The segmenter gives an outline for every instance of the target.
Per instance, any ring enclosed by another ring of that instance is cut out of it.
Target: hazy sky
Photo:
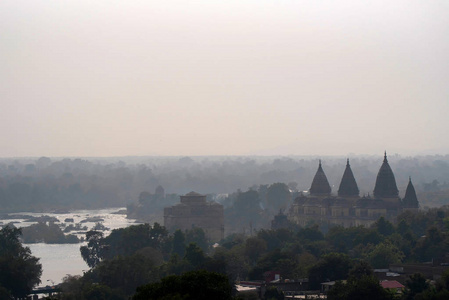
[[[384,150],[405,155],[429,153],[449,154],[449,1],[262,1],[111,1],[1,0],[0,5],[0,157],[45,156],[199,155],[312,155],[383,154]]]

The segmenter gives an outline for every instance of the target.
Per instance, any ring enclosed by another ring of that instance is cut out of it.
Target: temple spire
[[[387,159],[386,151],[385,151],[383,163],[378,173],[376,180],[374,191],[374,196],[378,198],[390,198],[398,197],[398,191],[394,175],[390,166]]]
[[[349,157],[347,160],[346,168],[342,177],[338,192],[338,196],[343,197],[359,196],[359,190],[356,181],[349,163]]]
[[[409,182],[407,186],[404,198],[403,197],[402,203],[404,208],[419,208],[419,202],[416,195],[416,192],[412,183],[411,178],[409,175]]]
[[[319,166],[317,171],[313,179],[311,187],[309,191],[312,196],[321,196],[330,195],[331,191],[331,188],[329,184],[326,176],[322,168],[321,162],[321,158],[319,161]]]

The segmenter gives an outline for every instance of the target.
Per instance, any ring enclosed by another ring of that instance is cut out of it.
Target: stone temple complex
[[[210,202],[206,201],[206,195],[202,195],[195,192],[191,192],[183,196],[180,196],[180,203],[164,209],[164,225],[167,229],[172,230],[179,229],[183,231],[198,227],[204,230],[207,238],[212,242],[218,242],[224,238],[224,213],[223,206],[215,202]]]
[[[361,225],[365,226],[369,226],[382,216],[389,220],[393,219],[404,210],[415,210],[419,208],[419,204],[414,187],[410,178],[404,198],[400,198],[394,174],[389,164],[385,153],[384,159],[377,175],[374,189],[373,196],[360,196],[359,190],[348,160],[340,184],[337,195],[332,195],[329,183],[320,162],[309,191],[309,195],[302,194],[295,199],[287,215],[289,221],[293,222],[301,226],[306,226],[313,223],[317,223],[323,225],[340,225],[346,227],[357,226]]]

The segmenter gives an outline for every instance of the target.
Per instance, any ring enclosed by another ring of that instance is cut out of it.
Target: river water
[[[82,275],[85,270],[86,272],[89,268],[80,255],[80,247],[86,243],[70,244],[54,244],[37,243],[23,245],[30,248],[33,256],[40,258],[43,270],[40,286],[52,285],[62,282],[63,278],[68,275]],[[116,212],[125,208],[108,208],[110,209],[88,210],[83,210],[73,211],[69,213],[32,213],[24,212],[15,215],[25,215],[37,217],[44,215],[57,218],[60,222],[59,224],[63,224],[65,219],[69,218],[73,218],[74,222],[68,222],[65,224],[70,224],[79,223],[88,218],[97,217],[103,219],[102,224],[110,230],[103,231],[106,237],[111,230],[137,224],[135,220],[126,218],[125,214],[113,214]],[[15,219],[4,220],[0,219],[0,224],[4,225],[12,221],[16,227],[25,227],[30,226],[34,222],[27,222],[19,217]],[[95,222],[83,222],[81,226],[87,226],[89,231],[95,224]],[[80,237],[84,236],[85,231],[80,231],[75,234]]]

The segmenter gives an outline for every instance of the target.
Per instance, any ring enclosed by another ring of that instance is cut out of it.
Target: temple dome
[[[345,170],[340,184],[338,192],[338,196],[343,197],[359,196],[359,190],[352,171],[349,163],[349,159],[348,158]]]
[[[395,179],[394,175],[391,168],[388,163],[387,157],[385,152],[383,163],[378,173],[376,180],[374,191],[374,196],[378,198],[389,198],[398,197],[398,190]]]
[[[403,207],[406,208],[419,208],[419,204],[414,187],[412,183],[411,178],[409,178],[409,182],[406,189],[405,195],[403,199]]]
[[[321,161],[320,159],[318,169],[313,179],[311,187],[309,191],[312,196],[317,196],[330,195],[331,191],[331,188],[324,172],[321,165]]]

